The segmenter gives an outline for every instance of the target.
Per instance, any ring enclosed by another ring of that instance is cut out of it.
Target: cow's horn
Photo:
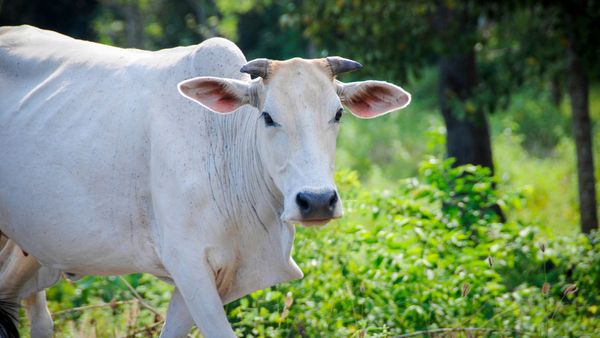
[[[353,71],[362,68],[362,65],[358,62],[337,56],[326,57],[332,72],[334,76],[341,73]]]
[[[255,59],[247,63],[241,67],[240,72],[247,73],[254,76],[265,78],[267,77],[269,68],[270,60],[263,58],[258,58],[260,59]]]

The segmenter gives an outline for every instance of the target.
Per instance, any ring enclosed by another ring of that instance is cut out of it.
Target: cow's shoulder
[[[211,38],[199,44],[191,56],[191,64],[193,68],[193,73],[198,75],[207,76],[214,76],[240,79],[248,77],[247,74],[240,73],[240,68],[247,62],[243,53],[236,44],[231,41],[224,38]]]

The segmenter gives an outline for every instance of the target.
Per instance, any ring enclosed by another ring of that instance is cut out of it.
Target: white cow
[[[195,323],[206,338],[235,336],[222,306],[255,290],[302,277],[302,273],[290,255],[294,237],[294,224],[319,225],[342,216],[342,205],[333,180],[335,148],[343,104],[357,117],[372,118],[409,105],[410,95],[399,87],[385,82],[369,81],[344,84],[335,79],[336,74],[360,68],[359,63],[337,57],[309,60],[270,61],[262,58],[247,63],[241,51],[230,41],[216,37],[198,45],[151,52],[116,48],[79,40],[27,26],[0,28],[0,230],[4,235],[0,245],[0,290],[4,333],[8,336],[16,324],[7,317],[17,313],[6,305],[21,300],[31,321],[31,334],[35,337],[51,337],[53,324],[45,302],[44,290],[57,282],[63,272],[70,275],[114,275],[138,272],[150,273],[176,285],[161,337],[184,337]]]

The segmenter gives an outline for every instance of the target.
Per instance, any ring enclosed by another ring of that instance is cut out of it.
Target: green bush
[[[497,193],[488,170],[472,166],[452,168],[452,162],[433,158],[421,164],[418,177],[401,181],[390,190],[370,191],[361,186],[356,171],[338,172],[337,180],[344,197],[346,218],[319,229],[298,228],[294,256],[305,274],[304,279],[259,291],[226,306],[230,321],[240,337],[297,337],[389,336],[439,328],[475,328],[475,335],[491,337],[509,336],[528,337],[594,337],[600,329],[600,235],[565,237],[548,243],[538,240],[536,228],[515,220],[501,224],[492,206],[499,205],[508,213],[523,203],[524,193]],[[128,334],[156,335],[161,319],[135,302],[121,305],[115,302],[132,300],[132,296],[119,278],[88,278],[76,283],[63,282],[48,293],[52,310],[61,310],[90,303],[109,302],[110,306],[57,315],[57,336],[122,336]],[[170,287],[150,276],[137,274],[125,278],[151,304],[165,313]]]
[[[385,336],[438,328],[487,328],[493,331],[479,331],[490,336],[571,336],[576,337],[591,336],[600,331],[599,304],[600,255],[598,251],[600,236],[569,238],[550,243],[541,243],[536,240],[536,229],[518,222],[500,223],[491,206],[498,204],[507,210],[523,202],[521,193],[499,196],[493,188],[493,181],[486,169],[470,166],[451,168],[451,162],[432,159],[421,165],[418,179],[404,180],[397,189],[379,192],[369,192],[359,187],[357,181],[347,174],[341,176],[348,218],[322,229],[299,229],[295,257],[307,276],[302,280],[257,292],[227,307],[232,322],[241,336],[360,336],[365,333],[369,336]],[[565,289],[574,283],[578,291],[566,294]],[[285,310],[286,294],[288,304],[293,303],[289,309]],[[541,292],[545,282],[550,290]]]

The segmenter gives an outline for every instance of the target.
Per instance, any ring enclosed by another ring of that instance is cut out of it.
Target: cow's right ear
[[[238,80],[213,77],[199,77],[183,81],[178,84],[178,88],[181,95],[198,103],[216,113],[230,113],[242,106],[246,104],[257,105],[258,89],[259,84],[255,81],[247,82]]]

